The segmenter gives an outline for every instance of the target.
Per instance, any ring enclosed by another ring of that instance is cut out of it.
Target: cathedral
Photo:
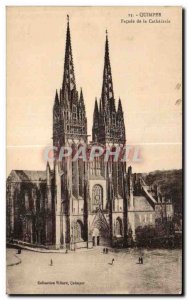
[[[71,158],[84,144],[89,154],[93,146],[101,145],[104,149],[109,148],[126,147],[126,135],[123,110],[121,100],[115,101],[110,60],[108,35],[106,34],[102,88],[99,101],[95,100],[92,131],[92,141],[88,141],[86,112],[84,94],[82,89],[78,92],[75,79],[69,19],[67,25],[63,80],[61,88],[55,92],[53,111],[53,145],[56,150],[53,168],[47,162],[46,171],[12,170],[7,179],[7,238],[23,242],[29,245],[39,245],[59,249],[63,248],[73,250],[81,248],[91,248],[100,245],[116,246],[120,244],[125,247],[130,240],[135,241],[137,228],[144,226],[155,226],[156,219],[165,213],[168,218],[173,217],[173,208],[172,204],[161,199],[154,190],[147,186],[143,179],[136,174],[132,174],[132,167],[127,168],[123,160],[114,161],[112,154],[106,162],[103,155],[96,157],[91,161],[85,161],[79,157],[76,161]],[[59,161],[59,152],[62,147],[70,147],[72,151],[72,156],[64,157]]]

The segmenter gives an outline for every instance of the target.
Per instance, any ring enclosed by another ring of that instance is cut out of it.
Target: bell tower
[[[55,195],[56,199],[55,204],[55,233],[56,247],[72,247],[77,236],[86,238],[85,229],[88,226],[85,226],[85,191],[86,189],[85,184],[87,171],[83,160],[76,159],[78,160],[73,161],[73,157],[81,145],[87,145],[87,122],[84,99],[82,88],[78,93],[76,86],[72,50],[70,29],[69,20],[69,16],[67,16],[67,26],[64,65],[64,71],[62,85],[59,91],[56,91],[53,110],[53,144],[58,150],[56,156],[56,160],[54,164],[55,180]],[[68,147],[73,150],[71,156],[65,158],[59,159],[59,152],[62,147]]]
[[[69,20],[69,16],[67,16],[67,23],[66,44],[65,51],[64,68],[64,72],[62,86],[58,94],[57,90],[56,92],[53,117],[54,131],[53,139],[55,147],[58,143],[61,146],[65,145],[68,141],[73,140],[81,141],[87,142],[87,123],[83,93],[82,88],[79,94],[76,88],[72,50]]]
[[[121,100],[119,98],[117,109],[116,106],[113,85],[112,75],[109,51],[109,46],[108,33],[106,32],[104,63],[102,87],[101,97],[98,104],[97,100],[95,100],[95,104],[93,118],[92,136],[94,144],[103,145],[106,149],[110,148],[110,154],[107,162],[104,161],[104,156],[100,158],[100,175],[101,173],[105,181],[106,199],[103,199],[103,203],[106,203],[100,213],[107,221],[109,230],[109,237],[112,243],[117,238],[125,240],[127,231],[126,195],[125,190],[126,163],[121,161],[121,157],[115,161],[113,154],[118,148],[124,152],[124,148],[126,141],[124,119],[124,117]],[[97,180],[97,171],[98,159],[94,160],[95,169],[91,174],[95,174]]]

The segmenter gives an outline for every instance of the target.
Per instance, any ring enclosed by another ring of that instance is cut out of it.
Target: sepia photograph
[[[6,293],[12,295],[183,295],[182,237],[183,231],[182,130],[182,37],[183,11],[181,6],[121,6],[117,7],[103,6],[6,6],[6,81],[7,87],[6,112],[7,116],[6,135]]]

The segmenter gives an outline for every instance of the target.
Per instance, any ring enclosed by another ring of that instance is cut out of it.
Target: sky
[[[126,130],[127,145],[139,146],[141,161],[127,163],[133,166],[133,172],[147,172],[159,169],[164,170],[181,168],[182,159],[181,155],[182,149],[182,46],[181,9],[170,7],[145,7],[79,7],[7,7],[7,175],[13,169],[44,170],[46,163],[44,159],[44,148],[52,144],[52,110],[56,90],[62,86],[67,16],[69,13],[74,66],[77,90],[82,87],[86,108],[88,123],[88,134],[91,135],[93,113],[95,97],[100,98],[102,86],[102,78],[104,61],[105,31],[108,30],[110,55],[114,92],[117,105],[119,97],[122,101]],[[156,19],[145,17],[147,23],[143,23],[143,19],[139,14],[144,12],[161,13],[160,19],[170,20],[170,23],[148,23],[149,19]],[[121,20],[134,20],[134,23],[125,23]],[[139,17],[142,23],[135,23]],[[128,18],[128,13],[135,16]]]

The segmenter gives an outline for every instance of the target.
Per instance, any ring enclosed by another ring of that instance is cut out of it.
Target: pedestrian
[[[106,248],[106,254],[108,254],[108,248]]]
[[[53,266],[53,260],[51,258],[50,265],[51,266]]]
[[[112,262],[112,266],[114,262],[115,261],[113,257]]]
[[[139,265],[141,262],[141,258],[139,256]]]
[[[105,254],[105,248],[103,248],[103,254]]]

